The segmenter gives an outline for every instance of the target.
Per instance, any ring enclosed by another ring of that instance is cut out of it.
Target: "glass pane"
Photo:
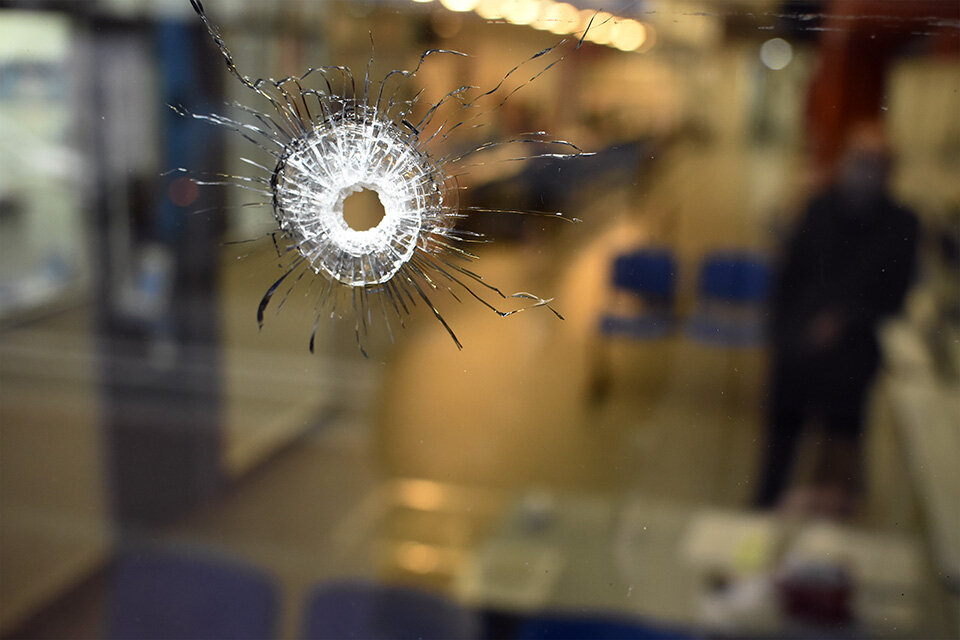
[[[88,0],[14,3],[0,14],[0,633],[10,637],[555,638],[838,635],[946,637],[958,634],[960,392],[958,228],[960,211],[960,9],[954,0],[759,1],[345,0]]]

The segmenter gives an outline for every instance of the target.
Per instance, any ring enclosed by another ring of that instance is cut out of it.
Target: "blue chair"
[[[687,325],[687,334],[692,338],[705,343],[729,346],[751,346],[761,344],[765,338],[764,323],[765,305],[771,283],[771,272],[768,261],[760,254],[744,251],[726,251],[709,254],[702,262],[698,279],[698,301],[696,310]]]
[[[601,331],[604,335],[633,337],[639,339],[655,339],[665,336],[673,330],[675,323],[673,308],[675,288],[676,261],[671,251],[664,249],[642,249],[617,256],[613,262],[611,275],[613,287],[632,293],[644,304],[644,311],[634,316],[605,315],[601,321]]]
[[[517,640],[693,640],[694,637],[680,632],[644,625],[639,623],[615,620],[572,617],[544,617],[530,619],[520,625],[517,634]]]
[[[308,596],[302,637],[308,640],[397,640],[414,639],[425,640],[474,639],[480,636],[480,621],[478,615],[444,598],[408,588],[359,581],[327,584],[319,586]]]
[[[257,570],[237,563],[196,553],[185,554],[166,551],[145,550],[124,552],[113,565],[108,636],[115,640],[162,640],[185,639],[263,640],[274,636],[277,601],[275,590],[270,580]]]

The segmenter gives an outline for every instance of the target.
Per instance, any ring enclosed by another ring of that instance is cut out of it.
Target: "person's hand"
[[[812,320],[807,328],[806,337],[808,347],[814,351],[823,351],[835,345],[839,340],[843,324],[841,315],[834,310],[825,310],[818,313]]]

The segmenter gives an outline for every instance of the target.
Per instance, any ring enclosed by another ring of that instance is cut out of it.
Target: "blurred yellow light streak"
[[[477,7],[479,0],[440,0],[440,3],[446,8],[451,11],[458,12],[465,12],[472,11]]]
[[[655,46],[657,39],[656,31],[652,25],[647,23],[642,23],[645,31],[645,37],[643,42],[637,50],[639,53],[644,53],[650,50]]]
[[[571,4],[565,3],[557,3],[552,8],[552,14],[557,17],[552,26],[548,27],[549,31],[555,34],[561,35],[573,33],[580,29],[579,10]]]
[[[615,23],[612,29],[611,38],[611,43],[617,48],[623,51],[632,51],[637,49],[643,44],[646,37],[646,31],[644,26],[640,23],[634,20],[627,19]]]
[[[544,0],[539,7],[537,17],[529,25],[535,29],[542,30],[549,30],[555,19],[553,15],[556,5],[556,3],[551,0]]]
[[[649,51],[655,42],[654,33],[650,26],[633,19],[618,17],[608,12],[585,9],[579,10],[569,3],[550,0],[440,0],[440,4],[450,11],[459,12],[473,11],[480,17],[487,20],[504,19],[512,24],[529,26],[559,35],[565,35],[580,32],[591,26],[584,39],[595,44],[609,46],[622,51]],[[412,0],[416,2],[432,2],[432,0]]]
[[[493,20],[503,18],[503,12],[502,10],[503,0],[481,0],[475,11],[480,17],[489,20]]]
[[[503,13],[505,18],[511,23],[521,25],[528,25],[532,23],[537,19],[542,7],[544,3],[539,0],[505,0],[503,7]]]
[[[586,40],[599,44],[604,45],[609,43],[614,22],[614,16],[608,12],[602,11],[592,11],[587,10],[581,11],[582,25],[585,28],[592,23],[585,36]]]

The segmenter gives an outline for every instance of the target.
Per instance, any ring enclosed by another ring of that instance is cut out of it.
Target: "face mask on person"
[[[849,156],[845,161],[840,174],[838,184],[840,190],[854,209],[858,211],[875,204],[884,198],[887,193],[889,173],[889,161],[884,155],[871,152],[860,152]]]

